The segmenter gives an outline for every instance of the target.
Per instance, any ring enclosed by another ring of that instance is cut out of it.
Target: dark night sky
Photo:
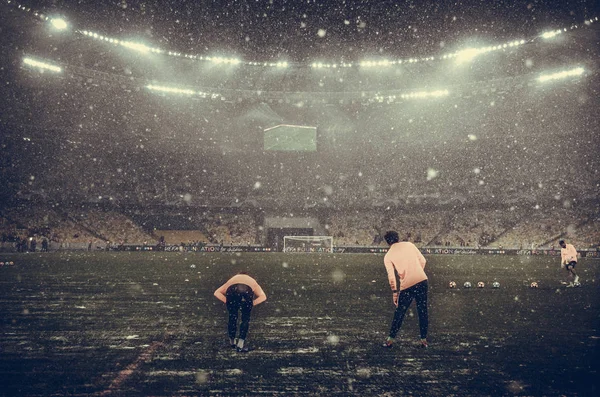
[[[447,1],[380,1],[261,0],[115,1],[97,0],[55,1],[30,1],[23,4],[48,13],[60,12],[77,28],[94,30],[104,34],[143,40],[148,44],[168,49],[197,54],[224,52],[250,60],[286,59],[303,62],[319,58],[338,60],[342,59],[353,60],[376,54],[393,57],[420,56],[439,52],[442,46],[456,47],[470,40],[484,39],[490,42],[532,37],[545,30],[572,25],[599,14],[600,6],[594,0],[566,1],[501,1],[479,0]],[[326,35],[319,35],[319,30],[324,30]]]

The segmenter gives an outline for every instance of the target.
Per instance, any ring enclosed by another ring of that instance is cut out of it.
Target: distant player
[[[575,248],[572,244],[567,244],[564,240],[560,240],[559,243],[561,247],[561,267],[565,268],[569,274],[567,275],[575,279],[566,286],[568,287],[573,287],[579,282],[579,278],[575,271],[575,267],[577,263],[577,252]]]
[[[231,347],[236,349],[239,352],[248,352],[248,348],[244,346],[248,334],[251,311],[253,307],[265,301],[267,297],[263,290],[257,282],[245,272],[241,272],[231,278],[224,284],[215,291],[214,296],[226,304],[229,315],[228,328],[228,334]],[[241,322],[239,328],[239,335],[237,326],[239,313],[241,312]]]
[[[421,347],[427,348],[428,316],[427,300],[428,292],[428,279],[424,271],[426,260],[416,246],[412,243],[407,241],[399,242],[399,234],[395,231],[388,231],[383,237],[390,247],[384,258],[384,262],[393,296],[393,302],[396,307],[389,335],[382,347],[389,348],[393,347],[394,340],[401,326],[406,312],[411,303],[415,299],[419,319]],[[397,287],[396,274],[399,278],[399,284]]]

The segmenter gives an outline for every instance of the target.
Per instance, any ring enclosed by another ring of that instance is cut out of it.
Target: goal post
[[[319,253],[327,252],[332,254],[333,250],[333,236],[284,236],[283,241],[284,245],[283,250],[285,252],[296,252]]]

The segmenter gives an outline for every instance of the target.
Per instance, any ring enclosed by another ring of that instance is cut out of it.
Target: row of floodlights
[[[469,48],[452,53],[436,57],[432,56],[422,58],[412,57],[407,59],[374,61],[368,60],[356,63],[332,63],[314,62],[310,66],[316,69],[331,69],[352,67],[356,65],[367,68],[376,67],[384,67],[392,65],[407,64],[443,59],[456,59],[457,63],[462,63],[470,61],[477,56],[489,52],[503,50],[525,44],[527,40],[515,40],[500,45],[477,48]],[[138,43],[111,38],[85,30],[76,30],[81,34],[96,39],[105,41],[131,49],[146,53],[150,52],[185,58],[209,61],[219,64],[229,64],[236,65],[242,63],[246,65],[285,68],[289,67],[289,63],[284,61],[278,62],[244,62],[238,58],[210,57],[186,54],[180,52],[168,51]],[[11,0],[6,0],[8,4],[15,3],[20,10],[30,12],[44,20],[49,21],[56,30],[64,30],[68,28],[68,24],[62,17],[51,18]],[[564,28],[545,32],[538,36],[544,39],[550,39],[569,30],[577,29],[581,25],[573,25],[568,28]],[[598,21],[598,16],[584,21],[584,25],[589,25]],[[534,41],[532,38],[529,42]]]
[[[573,77],[580,76],[584,73],[584,69],[582,67],[578,67],[570,70],[549,74],[545,74],[538,77],[538,82],[546,82],[550,81],[563,79],[569,77]]]
[[[562,29],[556,29],[558,30],[544,32],[541,36],[542,38],[546,39],[550,39],[562,33],[567,31],[566,27]],[[592,21],[594,20],[590,20],[590,23],[594,22]]]
[[[448,90],[435,90],[433,91],[419,91],[400,95],[382,96],[376,96],[375,99],[381,101],[387,100],[392,101],[398,98],[404,99],[423,98],[438,98],[450,95]],[[222,96],[220,94],[200,91],[196,91],[191,89],[178,88],[151,84],[146,87],[154,91],[168,93],[190,95],[196,95],[205,98],[209,97],[214,99]],[[541,75],[536,79],[540,82],[547,82],[572,77],[577,77],[582,75],[586,71],[581,67],[577,67],[572,69],[554,73]],[[43,71],[46,70],[58,73],[62,72],[62,67],[34,59],[30,57],[26,57],[22,60],[25,65],[37,68]]]
[[[455,59],[459,63],[470,61],[478,55],[484,54],[489,52],[503,50],[519,46],[525,44],[526,40],[516,40],[501,45],[476,48],[469,48],[452,53],[443,55],[443,56],[437,58],[433,56],[422,58],[411,58],[404,60],[396,60],[392,61],[388,60],[370,61],[361,61],[359,66],[368,68],[371,67],[383,67],[395,65],[417,63],[417,62],[430,61],[438,59]],[[353,66],[350,63],[349,66]]]
[[[62,72],[62,68],[58,66],[54,65],[27,57],[23,58],[23,63],[29,66],[36,67],[34,68],[38,68],[41,70],[48,70],[53,72],[58,73]]]
[[[220,94],[193,90],[189,89],[184,89],[164,86],[152,85],[145,86],[150,90],[159,92],[168,93],[190,95],[195,95],[199,96],[203,98],[209,98],[214,99],[222,97]]]
[[[386,101],[391,102],[399,98],[402,99],[425,98],[438,98],[450,95],[448,90],[436,90],[434,91],[420,91],[406,94],[385,96],[376,96],[374,99],[377,101],[382,102]]]
[[[171,56],[178,56],[190,59],[194,59],[210,61],[216,64],[227,64],[236,65],[242,62],[239,58],[213,57],[209,57],[190,55],[169,51],[165,51],[158,48],[150,47],[143,44],[129,41],[125,41],[116,39],[101,35],[97,33],[85,30],[78,31],[85,36],[104,41],[113,44],[118,45],[144,53],[156,53],[160,54],[164,53]],[[283,67],[287,67],[287,62],[279,63],[272,65],[274,66]]]
[[[309,65],[315,69],[327,69],[348,68],[357,65],[365,68],[382,67],[440,60],[455,59],[458,64],[472,61],[476,56],[492,52],[505,50],[521,46],[527,43],[527,40],[521,39],[507,42],[499,45],[474,48],[467,48],[462,50],[436,57],[432,56],[419,58],[413,57],[405,59],[391,60],[367,60],[356,63],[347,62],[333,63],[314,62]],[[254,61],[244,62],[238,58],[215,57],[184,54],[179,52],[167,51],[147,46],[143,44],[115,39],[106,37],[94,32],[84,30],[79,32],[84,35],[92,38],[107,41],[115,44],[119,44],[132,49],[143,52],[164,53],[171,56],[183,57],[190,59],[210,61],[219,64],[230,64],[235,65],[242,64],[254,66],[264,66],[282,68],[286,68],[290,65],[287,61],[275,62],[256,62]],[[566,28],[545,32],[539,36],[545,39],[549,39],[569,30]],[[593,19],[586,20],[585,24],[590,24],[598,21],[598,16]],[[578,28],[575,24],[571,29]]]

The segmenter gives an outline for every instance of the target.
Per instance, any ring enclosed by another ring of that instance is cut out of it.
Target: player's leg
[[[577,263],[578,262],[572,261],[567,265],[567,269],[572,277],[573,277],[573,282],[578,284],[579,278],[575,270],[575,267]]]
[[[571,273],[568,264],[564,264],[563,267],[566,272],[566,276],[565,281],[561,281],[561,284],[569,284],[570,282]]]
[[[429,281],[425,280],[415,285],[415,298],[419,321],[421,344],[422,347],[427,347],[428,321],[428,282]]]
[[[226,293],[226,304],[229,316],[228,323],[228,335],[231,347],[235,348],[237,342],[236,339],[238,316],[241,304],[241,298],[239,294],[238,294],[234,284],[234,286],[229,287]]]
[[[395,339],[398,332],[401,327],[405,314],[408,309],[414,298],[414,286],[399,292],[398,301],[398,305],[394,313],[393,321],[392,322],[389,335],[383,347],[392,347],[394,339]]]
[[[244,346],[246,340],[249,328],[249,325],[253,303],[254,295],[252,290],[248,288],[248,291],[241,294],[242,298],[241,305],[241,321],[239,334],[239,338],[237,344],[237,352],[247,352],[248,348]]]

